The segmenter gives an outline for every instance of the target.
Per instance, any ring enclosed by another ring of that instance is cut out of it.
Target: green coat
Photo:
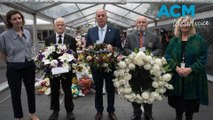
[[[173,76],[171,81],[169,82],[173,85],[174,89],[175,90],[168,91],[168,96],[176,95],[180,96],[182,94],[182,90],[184,90],[184,99],[198,99],[199,104],[208,105],[208,94],[207,77],[205,69],[205,65],[207,60],[207,47],[205,41],[201,36],[197,35],[194,35],[189,38],[188,39],[186,46],[185,56],[185,65],[186,67],[190,67],[193,71],[186,77],[184,77],[183,84],[181,78],[175,70],[176,66],[180,66],[181,60],[182,60],[181,55],[181,39],[176,37],[172,38],[170,41],[169,45],[168,45],[165,53],[165,57],[168,63],[172,69],[173,71]],[[183,87],[184,89],[181,88]]]

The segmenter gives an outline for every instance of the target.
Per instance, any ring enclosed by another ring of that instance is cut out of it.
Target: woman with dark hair
[[[29,112],[29,116],[31,120],[39,120],[39,119],[35,114],[36,109],[35,108],[35,91],[34,93],[35,87],[34,88],[35,78],[35,65],[33,59],[31,48],[33,44],[32,43],[32,39],[29,31],[23,28],[24,23],[25,23],[24,17],[19,11],[15,10],[12,10],[7,13],[6,18],[6,25],[8,29],[0,35],[0,51],[2,54],[1,58],[5,58],[4,59],[7,64],[7,70],[6,75],[11,93],[12,104],[14,113],[14,118],[16,118],[19,120],[23,120],[23,114],[21,100],[21,93],[22,79],[25,86],[27,95]]]

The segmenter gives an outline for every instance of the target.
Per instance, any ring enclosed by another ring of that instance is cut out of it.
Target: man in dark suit
[[[124,53],[127,55],[134,51],[135,48],[139,48],[140,51],[148,50],[155,56],[159,55],[161,52],[161,44],[159,39],[157,35],[149,31],[147,31],[147,24],[148,26],[147,18],[143,16],[139,16],[136,21],[136,24],[137,30],[132,31],[132,32],[127,35],[127,39],[124,48]],[[153,81],[150,77],[149,71],[147,71],[141,68],[137,67],[136,66],[136,70],[132,72],[132,79],[130,80],[130,84],[132,87],[134,92],[135,91],[140,91],[142,87],[143,89],[144,90],[148,89],[152,87],[152,81]],[[141,108],[141,104],[139,104],[135,102],[132,103],[132,104],[134,111],[133,110],[134,115],[132,116],[131,120],[140,120],[141,118],[142,111]],[[152,104],[143,104],[144,110],[144,115],[146,120],[153,120],[152,113]]]
[[[69,120],[73,120],[75,119],[73,114],[74,104],[73,104],[71,88],[72,83],[71,78],[72,80],[72,71],[68,73],[62,73],[66,76],[65,78],[61,76],[55,77],[50,80],[51,94],[51,110],[53,110],[53,113],[50,115],[49,120],[57,120],[60,108],[59,100],[59,96],[60,84],[61,82],[62,86],[65,96],[65,108],[67,112],[67,119]],[[45,44],[46,46],[50,46],[50,44],[67,44],[71,50],[76,53],[76,42],[74,38],[64,33],[66,27],[65,22],[63,18],[57,18],[54,22],[54,28],[56,33],[53,35],[45,39]]]
[[[108,102],[107,110],[109,117],[112,120],[116,120],[117,118],[115,114],[114,113],[115,109],[114,107],[115,89],[113,85],[112,78],[113,80],[113,71],[109,72],[109,73],[104,71],[104,70],[93,68],[91,68],[92,73],[95,85],[96,92],[95,95],[95,107],[97,111],[97,113],[95,117],[96,120],[101,120],[102,116],[103,108],[104,110],[103,103],[103,89],[102,91],[103,85],[103,84],[104,79],[106,84],[107,98],[107,104]],[[100,9],[96,11],[96,20],[98,24],[96,27],[89,29],[86,37],[86,45],[89,46],[95,43],[101,44],[102,43],[110,44],[111,46],[121,48],[121,42],[119,32],[117,29],[107,26],[106,21],[107,23],[107,14],[105,10],[104,9]],[[109,50],[113,50],[111,49],[113,48],[109,47]]]

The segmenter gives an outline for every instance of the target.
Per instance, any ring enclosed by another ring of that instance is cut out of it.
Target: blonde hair
[[[194,21],[192,18],[193,17],[191,17],[187,15],[188,16],[182,17],[181,17],[177,20],[175,24],[174,33],[175,37],[181,37],[180,25],[183,20],[186,19],[187,19],[189,24],[190,24],[189,37],[195,34],[196,34],[195,26]]]

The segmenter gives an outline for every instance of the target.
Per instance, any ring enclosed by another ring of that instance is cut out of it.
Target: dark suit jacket
[[[157,35],[151,32],[147,31],[146,31],[145,35],[144,46],[146,49],[151,51],[153,55],[160,55],[162,47],[161,43]],[[139,48],[140,46],[139,34],[138,34],[137,30],[134,30],[134,31],[127,35],[127,39],[125,44],[124,47],[124,52],[127,56],[128,55],[133,51],[134,51],[135,48]]]
[[[65,34],[64,39],[64,44],[69,45],[69,49],[73,50],[74,53],[75,51],[74,56],[77,57],[76,48],[76,42],[75,38],[74,38],[71,36]],[[45,46],[50,46],[52,44],[56,44],[56,34],[55,34],[51,36],[46,38],[45,41]]]
[[[114,28],[107,26],[107,29],[104,41],[104,43],[109,44],[110,44],[115,47],[117,47],[121,49],[122,48],[121,43],[120,34],[118,30]],[[91,28],[89,29],[86,37],[86,46],[92,45],[92,44],[96,43],[97,40],[99,40],[98,32],[98,28],[97,26],[93,28]]]

